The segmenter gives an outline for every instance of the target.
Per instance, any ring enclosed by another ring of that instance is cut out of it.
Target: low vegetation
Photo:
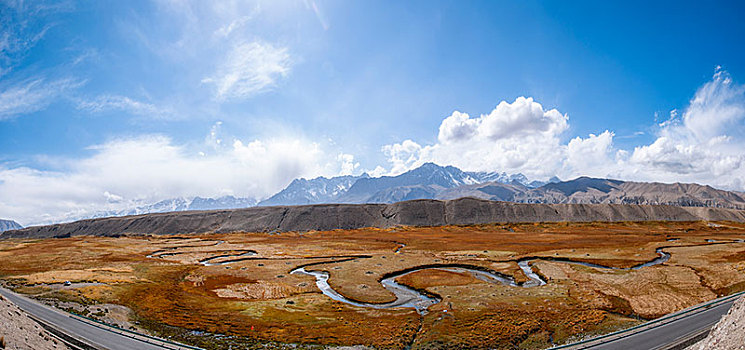
[[[334,345],[362,345],[385,349],[490,348],[515,348],[536,349],[622,328],[745,288],[745,225],[733,223],[679,222],[620,223],[551,223],[343,230],[279,234],[245,233],[171,236],[85,237],[39,240],[0,240],[0,275],[7,286],[47,301],[86,307],[99,318],[105,315],[96,305],[122,305],[129,308],[131,325],[147,332],[209,348],[249,347],[320,347]],[[530,256],[535,271],[549,283],[542,286],[526,288],[486,282],[468,274],[434,269],[418,271],[399,278],[398,282],[443,299],[422,315],[409,308],[378,309],[354,306],[333,300],[320,292],[312,276],[289,273],[298,266],[330,272],[329,285],[351,300],[382,303],[396,298],[378,282],[387,274],[426,265],[453,264],[471,266],[512,276],[517,283],[528,281],[516,262]],[[658,247],[672,255],[664,264],[632,270],[594,268],[565,262],[570,260],[626,269],[658,257]]]

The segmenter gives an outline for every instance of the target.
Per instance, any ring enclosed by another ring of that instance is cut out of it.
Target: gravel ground
[[[0,295],[0,349],[39,350],[70,349],[59,341],[55,339],[35,322],[28,317],[26,313],[22,311],[12,303]]]
[[[745,297],[741,297],[733,306],[729,311],[712,330],[708,336],[703,340],[687,349],[688,350],[726,350],[745,349]]]

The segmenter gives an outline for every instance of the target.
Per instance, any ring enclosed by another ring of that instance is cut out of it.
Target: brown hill
[[[443,191],[437,195],[437,199],[451,199],[469,196],[484,199],[510,201],[524,203],[562,203],[668,205],[694,207],[701,207],[745,209],[745,196],[741,193],[715,189],[707,185],[672,183],[674,184],[629,182],[614,180],[581,177],[570,181],[547,184],[538,188],[530,189],[523,186],[493,182],[457,187]]]
[[[462,225],[501,222],[556,222],[567,221],[578,222],[601,221],[691,221],[701,220],[745,222],[745,211],[732,209],[659,205],[583,204],[528,204],[491,201],[473,198],[463,198],[449,201],[429,200],[417,200],[386,204],[331,204],[278,207],[255,207],[243,209],[161,213],[132,216],[91,219],[68,223],[33,227],[3,232],[0,238],[16,237],[20,238],[65,237],[82,235],[111,236],[129,234],[171,234],[244,231],[251,232],[295,231],[345,229],[368,227],[419,226]]]

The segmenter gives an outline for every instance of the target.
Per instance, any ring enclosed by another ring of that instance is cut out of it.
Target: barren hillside
[[[738,350],[745,349],[745,297],[741,297],[738,301],[736,301],[730,310],[711,331],[707,338],[688,348],[688,350]]]
[[[745,211],[733,209],[655,205],[585,204],[530,204],[499,202],[470,198],[462,198],[448,201],[430,200],[417,200],[388,204],[335,204],[277,207],[258,207],[228,210],[176,212],[83,220],[71,223],[33,227],[3,232],[0,238],[21,237],[64,237],[84,235],[109,236],[128,234],[169,234],[214,232],[219,233],[244,231],[249,232],[275,232],[344,229],[371,227],[465,225],[499,222],[583,222],[600,221],[607,222],[630,221],[745,221]]]
[[[68,347],[53,337],[27,316],[25,312],[21,311],[17,306],[1,296],[0,297],[0,348],[9,349],[29,350],[31,349],[38,350],[69,349]]]

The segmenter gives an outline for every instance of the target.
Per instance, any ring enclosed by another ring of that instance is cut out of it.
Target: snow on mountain
[[[293,205],[331,203],[388,203],[413,199],[434,198],[444,190],[457,187],[496,181],[506,183],[513,183],[529,187],[533,184],[522,174],[509,175],[505,173],[489,172],[465,172],[453,166],[442,166],[432,163],[426,163],[421,166],[396,176],[369,177],[366,173],[360,176],[343,176],[330,178],[320,177],[311,180],[301,179],[296,179],[286,188],[270,198],[259,203],[263,206],[274,205]]]
[[[6,220],[0,219],[0,232],[11,230],[19,229],[23,228],[21,225],[16,222],[12,220]]]
[[[233,209],[250,207],[256,205],[257,201],[251,198],[243,198],[231,196],[225,196],[217,198],[211,198],[195,197],[191,198],[185,197],[180,197],[163,200],[155,203],[142,205],[131,208],[115,211],[100,212],[90,218],[116,216],[122,216],[179,211],[202,210],[229,209]]]
[[[366,173],[358,176],[319,177],[312,179],[295,179],[284,189],[259,203],[255,199],[230,196],[215,198],[191,197],[176,197],[153,203],[136,203],[125,209],[104,211],[91,216],[75,218],[79,219],[115,216],[124,216],[177,211],[231,209],[255,206],[296,205],[331,203],[388,203],[406,200],[439,198],[445,190],[462,187],[466,188],[484,183],[505,183],[532,189],[545,183],[531,182],[524,175],[493,172],[465,172],[453,166],[442,166],[432,163],[426,163],[419,167],[396,176],[385,176],[373,178]]]
[[[337,198],[343,194],[358,180],[369,178],[366,173],[359,176],[341,176],[329,178],[323,177],[319,177],[309,180],[302,178],[293,180],[287,187],[278,193],[267,199],[257,204],[260,206],[285,205],[296,205],[326,203],[334,202]]]

